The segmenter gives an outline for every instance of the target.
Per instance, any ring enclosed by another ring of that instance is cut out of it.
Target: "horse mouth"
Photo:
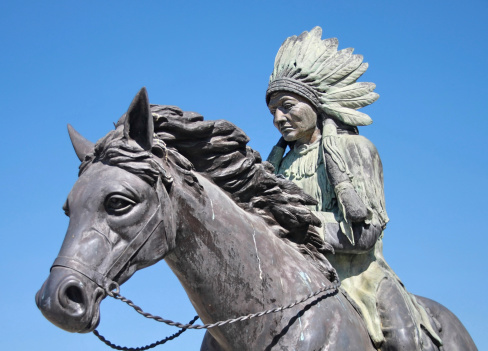
[[[89,321],[85,328],[81,329],[83,330],[78,331],[78,333],[89,333],[96,329],[100,322],[100,304],[103,299],[106,295],[104,291],[104,290],[99,287],[97,287],[94,294],[95,298],[94,299],[92,311],[92,317]]]
[[[104,290],[94,283],[65,269],[53,269],[49,277],[36,295],[36,304],[46,318],[60,328],[70,332],[85,333],[91,332],[98,326],[100,319],[100,303],[106,295]]]

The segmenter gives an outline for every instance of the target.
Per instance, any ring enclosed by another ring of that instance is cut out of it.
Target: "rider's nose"
[[[278,109],[277,109],[274,114],[274,124],[280,124],[286,121],[286,117],[283,112]]]

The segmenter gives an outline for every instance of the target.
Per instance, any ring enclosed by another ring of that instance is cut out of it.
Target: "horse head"
[[[135,97],[126,113],[117,123],[116,128],[94,145],[69,127],[71,139],[76,152],[82,163],[79,177],[68,197],[63,208],[70,219],[69,225],[63,244],[46,281],[36,295],[36,303],[46,318],[59,327],[68,331],[84,333],[94,330],[99,322],[99,304],[105,296],[118,290],[119,285],[129,279],[135,271],[153,264],[162,259],[175,245],[176,232],[171,202],[168,194],[172,181],[167,165],[153,153],[165,153],[164,145],[155,143],[153,139],[154,127],[146,90],[142,88]]]

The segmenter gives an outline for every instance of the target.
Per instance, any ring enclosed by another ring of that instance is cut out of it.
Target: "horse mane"
[[[186,112],[175,106],[161,105],[151,105],[156,137],[163,141],[169,149],[173,148],[192,163],[195,171],[206,175],[218,186],[227,192],[239,206],[248,212],[261,216],[275,234],[313,261],[332,282],[337,279],[336,273],[325,257],[325,253],[334,252],[333,248],[322,240],[315,227],[322,224],[306,205],[316,205],[315,200],[292,182],[274,174],[274,167],[268,162],[263,162],[259,153],[247,146],[249,139],[243,131],[233,124],[225,120],[205,121],[200,114],[193,112]]]
[[[322,240],[315,227],[322,224],[306,205],[316,205],[315,200],[292,182],[274,174],[274,167],[268,162],[263,162],[259,153],[247,146],[249,139],[243,131],[233,124],[224,120],[205,121],[201,115],[193,112],[185,112],[176,106],[160,105],[151,105],[151,112],[154,119],[155,145],[152,151],[144,151],[141,147],[127,143],[123,131],[124,114],[116,125],[116,129],[111,131],[96,143],[93,154],[87,155],[81,165],[79,175],[86,171],[93,163],[100,162],[119,167],[138,176],[152,186],[160,179],[168,189],[172,186],[172,178],[155,158],[165,157],[172,162],[183,176],[185,182],[198,192],[202,189],[192,171],[206,175],[218,186],[229,194],[236,203],[247,212],[259,215],[267,224],[274,234],[299,251],[325,274],[330,281],[336,281],[338,277],[335,270],[323,254],[335,252],[331,246]]]

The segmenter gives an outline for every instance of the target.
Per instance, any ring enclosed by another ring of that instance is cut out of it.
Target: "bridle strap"
[[[102,274],[79,261],[73,258],[62,256],[58,256],[55,260],[51,268],[58,267],[62,267],[70,269],[80,273],[94,282],[105,290],[110,289],[110,285],[112,285],[113,281]]]
[[[158,181],[156,188],[159,204],[149,219],[139,231],[133,239],[114,261],[106,273],[101,273],[72,257],[58,256],[55,260],[51,268],[58,267],[64,267],[75,271],[83,275],[91,280],[99,286],[104,289],[107,294],[111,295],[112,290],[118,290],[118,283],[113,280],[125,267],[130,260],[147,241],[161,224],[164,218],[161,209],[161,185]]]
[[[114,260],[114,262],[105,275],[107,277],[111,279],[115,278],[122,270],[130,260],[137,251],[143,246],[156,230],[160,225],[163,221],[163,217],[160,203],[151,217],[144,226],[127,246],[123,252]]]

